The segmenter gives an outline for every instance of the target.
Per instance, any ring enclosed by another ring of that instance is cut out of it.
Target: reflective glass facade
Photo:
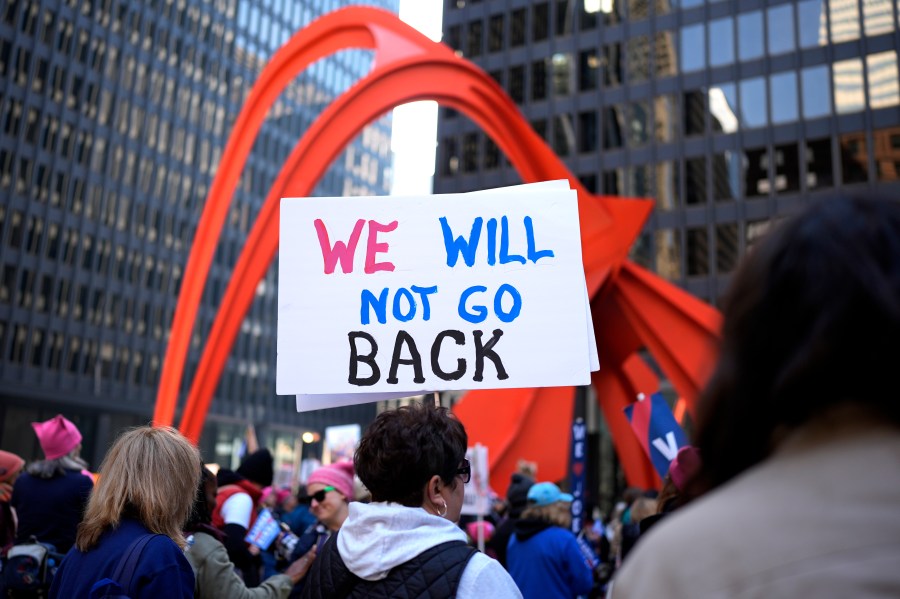
[[[0,445],[30,458],[36,454],[29,422],[62,411],[84,428],[87,458],[97,460],[119,427],[148,421],[151,415],[172,317],[194,231],[233,123],[266,61],[289,37],[316,17],[348,3],[339,1],[247,0],[0,0],[0,421]],[[217,307],[256,214],[288,154],[320,111],[370,68],[370,52],[346,51],[314,64],[280,95],[255,143],[228,214],[192,338],[183,391],[185,395]],[[293,398],[275,396],[274,381],[277,282],[274,265],[260,284],[217,391],[202,445],[207,459],[228,462],[231,441],[250,423],[257,424],[260,441],[271,446],[302,428],[321,429],[328,424],[369,421],[374,406],[308,415],[296,414]],[[386,118],[368,127],[334,163],[315,190],[315,195],[375,195],[389,192],[390,126]],[[376,0],[371,3],[396,12],[398,0]]]
[[[741,255],[782,215],[829,192],[865,193],[876,189],[892,194],[900,193],[900,90],[898,86],[898,2],[886,0],[444,0],[444,41],[500,81],[526,118],[582,182],[595,193],[652,198],[657,206],[631,251],[632,260],[714,305],[723,293]],[[440,110],[435,193],[461,192],[520,183],[518,174],[470,120],[455,111]],[[616,469],[608,438],[603,437],[599,451],[602,502],[613,498],[608,474]],[[474,56],[468,49],[483,45],[471,32],[490,31],[486,50]],[[472,27],[477,22],[494,23],[493,27]]]

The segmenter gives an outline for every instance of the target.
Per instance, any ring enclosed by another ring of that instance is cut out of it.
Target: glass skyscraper
[[[0,425],[0,446],[29,458],[39,454],[29,422],[63,412],[80,426],[85,438],[84,454],[96,465],[114,435],[121,427],[147,422],[151,416],[170,325],[195,227],[231,128],[253,84],[269,58],[291,35],[320,15],[343,6],[347,2],[299,0],[1,0],[0,5]],[[260,441],[288,458],[297,432],[341,423],[367,422],[374,413],[374,405],[305,415],[295,413],[294,398],[275,396],[274,381],[277,282],[273,266],[259,287],[215,396],[201,446],[205,459],[229,465],[247,423],[255,423]],[[262,202],[288,154],[320,111],[370,68],[370,51],[344,51],[315,64],[291,84],[269,112],[236,191],[203,297],[186,367],[183,399],[231,271]],[[335,162],[315,190],[315,195],[386,195],[390,182],[390,121],[384,119],[368,127]],[[377,0],[370,3],[396,12],[399,0]]]
[[[900,190],[900,112],[898,3],[890,0],[444,0],[443,40],[459,54],[479,65],[507,91],[531,125],[589,190],[599,193],[653,199],[656,207],[631,252],[631,259],[704,300],[716,305],[741,255],[779,217],[830,192],[899,194]],[[463,115],[446,108],[439,115],[438,152],[434,186],[436,193],[462,192],[519,183],[519,177],[491,140]],[[598,446],[611,452],[608,441]]]

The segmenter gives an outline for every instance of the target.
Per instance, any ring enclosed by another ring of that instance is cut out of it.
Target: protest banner
[[[572,516],[571,527],[572,532],[578,536],[582,531],[584,512],[584,493],[586,481],[586,442],[587,428],[583,419],[579,418],[573,423],[572,430],[570,465],[570,487],[572,492],[573,500],[570,507]]]
[[[579,385],[588,384],[591,370],[598,366],[582,265],[576,192],[548,185],[502,193],[456,194],[423,197],[299,198],[281,200],[277,394],[298,394],[298,410],[317,409],[444,390]]]
[[[461,514],[465,515],[484,516],[490,512],[489,471],[487,447],[480,444],[467,448],[466,458],[470,461],[471,475],[470,483],[465,485],[465,490]]]
[[[644,394],[639,394],[638,401],[623,409],[638,439],[652,463],[660,478],[664,478],[668,472],[670,463],[675,457],[679,449],[687,444],[686,436],[661,393],[653,393],[648,399]]]

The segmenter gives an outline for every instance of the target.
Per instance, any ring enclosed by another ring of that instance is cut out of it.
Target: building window
[[[745,170],[744,174],[745,184],[745,196],[749,198],[763,196],[769,194],[770,188],[768,177],[768,155],[767,148],[745,149]]]
[[[831,14],[830,22],[831,26],[831,39],[833,43],[855,40],[860,37],[860,23],[858,6],[858,2],[830,2],[829,6]]]
[[[740,60],[745,61],[759,58],[763,56],[763,22],[761,10],[752,12],[745,13],[738,15],[738,56]]]
[[[579,143],[579,152],[593,152],[597,150],[598,146],[598,134],[597,111],[579,112],[578,119]]]
[[[657,210],[668,211],[676,208],[679,204],[680,173],[677,162],[667,161],[661,161],[656,164],[655,185],[655,193]]]
[[[827,64],[815,67],[806,68],[801,71],[802,101],[804,119],[811,119],[826,116],[831,113],[831,89]]]
[[[448,28],[446,43],[449,47],[455,51],[459,51],[462,47],[461,42],[461,28],[459,25],[455,25]]]
[[[770,77],[772,124],[792,123],[796,121],[798,116],[797,78],[795,71],[777,74]]]
[[[867,67],[869,103],[873,109],[895,106],[900,102],[900,85],[898,81],[897,54],[893,50],[885,52],[867,55]]]
[[[484,168],[487,170],[499,168],[500,163],[500,153],[499,148],[495,142],[485,134],[484,139]]]
[[[571,55],[563,53],[555,53],[552,58],[553,91],[556,96],[566,96],[571,94]]]
[[[621,148],[624,144],[624,132],[626,119],[624,107],[618,105],[606,107],[604,110],[603,131],[604,149],[612,149]]]
[[[773,150],[774,166],[774,186],[776,193],[792,192],[796,192],[800,190],[800,175],[798,147],[796,143],[792,143],[779,146],[775,146]]]
[[[832,151],[830,138],[810,140],[806,141],[806,178],[807,188],[812,189],[823,187],[831,187],[834,181],[832,161]]]
[[[864,131],[856,133],[843,134],[839,139],[843,177],[844,184],[865,183],[868,179],[868,157],[866,140]]]
[[[675,33],[671,31],[660,31],[655,34],[654,41],[655,48],[654,52],[655,64],[655,72],[658,77],[662,77],[671,76],[677,74],[677,63]]]
[[[682,72],[689,72],[703,69],[706,63],[705,46],[705,25],[701,23],[687,26],[681,28],[681,47],[680,66]]]
[[[685,201],[686,205],[695,205],[706,204],[707,200],[706,167],[706,161],[705,157],[688,158],[685,162]]]
[[[710,21],[709,26],[709,65],[714,67],[732,64],[735,58],[734,49],[734,21],[732,17],[724,18]]]
[[[627,132],[629,147],[638,147],[648,143],[650,136],[650,125],[649,104],[644,101],[630,103],[629,109],[629,116]]]
[[[502,50],[504,47],[504,37],[505,15],[501,14],[490,16],[489,25],[488,50],[490,52],[496,52]]]
[[[738,261],[739,249],[738,223],[724,223],[715,225],[716,243],[716,267],[717,273],[728,273],[733,271]]]
[[[649,16],[649,10],[650,2],[647,0],[628,0],[628,17],[630,21],[636,21],[648,18]]]
[[[833,77],[835,108],[838,113],[847,113],[860,111],[865,108],[865,97],[862,62],[861,58],[855,58],[833,63]]]
[[[467,35],[466,56],[469,57],[475,57],[480,56],[482,52],[483,36],[483,25],[481,20],[469,22]]]
[[[573,20],[574,16],[570,4],[573,4],[568,0],[556,0],[556,10],[555,35],[560,36],[571,34],[573,30]]]
[[[807,48],[828,45],[828,28],[826,18],[825,4],[820,0],[805,0],[797,3],[798,44],[800,48]]]
[[[745,128],[761,127],[766,125],[768,120],[768,101],[766,87],[766,80],[762,76],[740,81],[739,86],[741,109],[741,125]]]
[[[549,11],[549,5],[546,1],[532,6],[532,42],[538,42],[547,39],[549,35],[549,22],[550,18]]]
[[[571,115],[563,113],[555,116],[554,119],[553,144],[554,150],[558,156],[567,156],[575,152],[575,133],[572,121]]]
[[[531,101],[540,101],[546,99],[547,95],[547,75],[546,60],[542,59],[531,63]]]
[[[604,87],[611,87],[621,85],[624,80],[624,67],[621,46],[622,45],[618,43],[608,45],[604,46]]]
[[[531,121],[530,125],[537,135],[542,139],[547,140],[547,119],[537,119],[532,121]]]
[[[872,36],[893,31],[892,1],[886,0],[863,0],[862,4],[863,10],[863,15],[864,29],[867,36]]]
[[[645,81],[649,78],[651,73],[650,58],[650,42],[648,36],[637,36],[628,40],[627,44],[628,54],[629,76],[630,82],[635,83]]]
[[[687,245],[686,260],[687,272],[688,276],[704,276],[709,274],[709,242],[707,228],[690,228],[686,230],[686,247]]]
[[[579,91],[593,90],[597,88],[599,79],[598,72],[600,61],[596,50],[590,49],[579,52]]]
[[[524,45],[526,40],[526,8],[521,8],[513,11],[510,20],[510,47],[518,47]]]
[[[873,131],[874,158],[877,178],[881,181],[895,181],[900,180],[900,126]]]
[[[524,65],[519,65],[510,68],[509,89],[510,96],[515,103],[520,104],[524,101],[525,78]]]
[[[451,176],[456,174],[459,169],[459,159],[458,155],[457,142],[455,138],[445,138],[442,143],[443,149],[443,174],[446,176]]]
[[[728,151],[715,154],[711,157],[711,169],[713,198],[718,202],[732,201],[738,198],[740,194],[739,186],[740,166],[740,156],[735,152]]]
[[[683,107],[683,131],[686,136],[700,135],[704,135],[706,130],[705,126],[707,109],[705,102],[707,94],[702,91],[694,90],[692,91],[686,91],[683,95],[684,100]]]
[[[660,229],[655,232],[656,262],[656,272],[662,277],[670,281],[675,281],[681,278],[681,244],[680,231],[677,229]]]
[[[769,55],[774,55],[791,52],[795,51],[794,34],[793,11],[793,4],[786,4],[772,7],[767,10],[767,34]]]
[[[576,3],[579,11],[579,27],[581,31],[584,31],[596,28],[598,19],[597,15],[601,12],[602,4],[601,0],[584,0]]]
[[[665,143],[672,142],[676,140],[679,134],[679,126],[680,120],[677,96],[669,94],[658,96],[653,100],[654,106],[654,122],[655,138],[658,142]]]

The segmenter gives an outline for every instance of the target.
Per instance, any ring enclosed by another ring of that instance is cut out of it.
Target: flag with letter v
[[[640,394],[636,402],[624,408],[625,413],[642,446],[660,477],[664,478],[668,472],[670,463],[675,457],[679,449],[688,444],[685,434],[675,418],[670,408],[661,393],[657,392],[648,397]]]

